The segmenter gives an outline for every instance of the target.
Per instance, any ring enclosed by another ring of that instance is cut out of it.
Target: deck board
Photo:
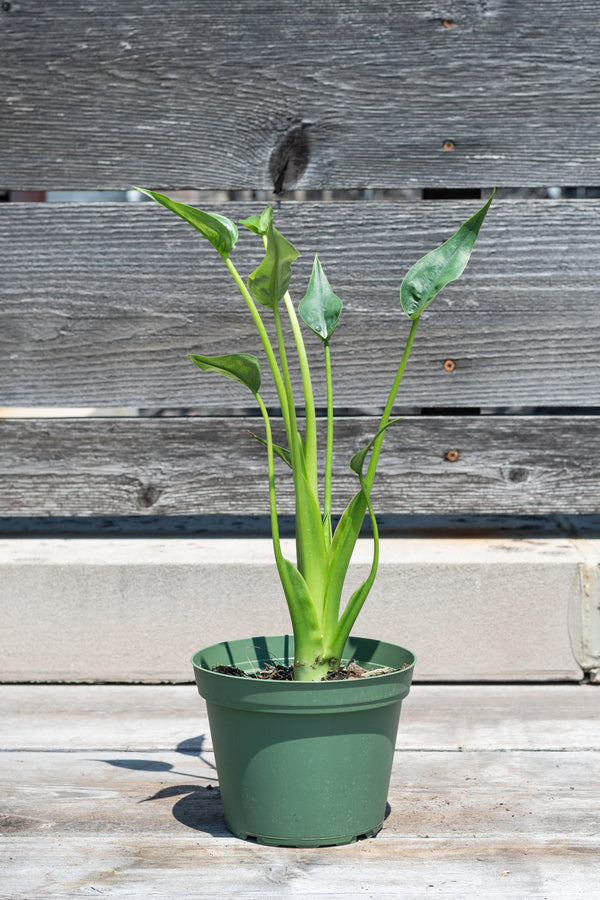
[[[594,685],[415,686],[404,705],[389,797],[389,815],[378,838],[339,848],[269,848],[231,838],[224,825],[203,703],[192,686],[46,686],[0,687],[0,704],[3,738],[0,826],[3,866],[1,895],[8,898],[143,897],[261,898],[274,896],[337,898],[342,883],[356,896],[415,897],[593,897],[600,868],[600,694]]]

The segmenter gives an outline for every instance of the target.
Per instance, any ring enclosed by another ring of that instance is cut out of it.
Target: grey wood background
[[[600,136],[597,4],[587,0],[567,0],[558,4],[512,0],[454,0],[450,5],[410,0],[392,2],[352,0],[265,3],[164,0],[23,0],[3,4],[0,13],[0,112],[3,130],[0,186],[15,189],[123,187],[142,181],[156,187],[269,188],[278,180],[284,187],[319,188],[585,184],[596,184]]]
[[[348,453],[372,429],[407,328],[398,311],[398,286],[406,270],[420,255],[446,238],[482,201],[414,201],[420,190],[560,185],[594,185],[598,180],[600,85],[596,4],[569,0],[559,6],[503,0],[459,0],[446,9],[423,2],[196,3],[114,0],[3,2],[0,15],[1,128],[0,189],[126,188],[135,183],[162,189],[381,189],[396,197],[409,188],[411,201],[367,203],[289,203],[284,192],[279,224],[302,251],[295,280],[301,297],[316,249],[347,309],[334,346],[338,432]],[[3,245],[0,314],[0,405],[11,407],[192,407],[201,419],[2,420],[0,513],[4,515],[223,512],[221,464],[244,486],[231,511],[264,512],[264,463],[259,446],[244,438],[245,418],[226,423],[225,410],[247,413],[248,400],[233,384],[195,372],[184,353],[257,349],[247,318],[219,258],[181,223],[150,204],[0,204],[0,236]],[[529,199],[494,203],[468,270],[426,313],[399,405],[400,410],[469,410],[508,414],[414,418],[390,437],[378,489],[383,512],[596,512],[597,506],[599,283],[598,231],[599,201]],[[240,241],[239,267],[245,275],[258,263],[257,243],[249,234]],[[215,208],[235,219],[262,207],[223,203]],[[353,487],[340,455],[341,493]],[[456,448],[460,459],[450,464],[444,454]]]
[[[247,432],[264,433],[259,418],[202,417],[153,419],[0,420],[0,486],[3,515],[153,515],[268,514],[265,450]],[[389,430],[373,494],[374,504],[378,513],[555,513],[560,512],[597,513],[600,464],[597,450],[600,436],[597,416],[437,416],[411,417]],[[348,468],[348,459],[375,434],[378,419],[364,416],[336,419],[335,502],[339,514],[358,486],[358,481]],[[293,491],[288,468],[280,462],[277,487],[280,513],[293,513]],[[447,452],[458,451],[458,458],[449,462]],[[228,489],[225,480],[236,488]]]
[[[0,217],[0,241],[11,250],[4,258],[0,331],[0,394],[4,406],[194,406],[210,412],[224,405],[242,407],[254,404],[251,395],[233,382],[199,373],[185,357],[187,353],[262,352],[246,305],[217,253],[191,228],[154,204],[8,204]],[[465,275],[442,292],[424,315],[398,404],[404,407],[452,407],[593,406],[599,404],[600,256],[597,249],[600,201],[521,201],[498,201],[492,206]],[[332,344],[337,407],[380,407],[384,404],[410,325],[399,305],[399,284],[411,264],[450,235],[481,201],[403,203],[283,203],[276,214],[278,226],[300,250],[291,289],[297,302],[304,295],[316,251],[334,288],[346,306]],[[232,257],[244,278],[259,264],[263,244],[243,227]],[[234,220],[262,210],[263,204],[228,205],[224,211]],[[307,341],[319,373],[322,342],[308,334]],[[324,379],[316,380],[317,402],[325,405]],[[262,392],[267,403],[276,399],[268,377]],[[451,373],[443,365],[448,358],[456,364]]]

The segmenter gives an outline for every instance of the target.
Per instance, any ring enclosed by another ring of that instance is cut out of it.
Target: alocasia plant
[[[412,322],[404,350],[375,436],[351,458],[349,465],[358,478],[359,488],[332,530],[333,407],[330,344],[343,304],[333,291],[316,255],[308,288],[298,307],[299,317],[322,342],[327,393],[327,436],[325,450],[323,507],[319,498],[316,414],[309,365],[300,324],[288,290],[297,249],[273,226],[273,210],[269,205],[260,216],[252,216],[240,223],[262,239],[266,254],[257,269],[244,281],[229,257],[238,238],[237,226],[225,217],[201,211],[152,191],[139,189],[197,229],[217,249],[243,297],[257,328],[276,390],[285,427],[287,448],[274,445],[269,415],[260,393],[262,375],[260,360],[252,354],[240,353],[217,356],[189,355],[200,370],[217,372],[246,386],[253,393],[264,419],[267,460],[272,537],[276,564],[289,609],[295,641],[294,680],[317,682],[339,666],[343,647],[376,577],[379,555],[378,528],[370,497],[386,428],[400,420],[390,418],[422,313],[442,288],[462,274],[494,195],[448,240],[418,261],[408,272],[400,287],[401,307]],[[279,535],[276,494],[275,455],[291,468],[296,502],[296,562],[284,557]],[[374,546],[372,567],[366,579],[354,592],[340,615],[342,592],[352,555],[367,513],[371,522]],[[282,308],[289,320],[300,365],[305,412],[304,435],[299,432],[281,317]],[[265,307],[275,335],[274,345],[258,307]]]

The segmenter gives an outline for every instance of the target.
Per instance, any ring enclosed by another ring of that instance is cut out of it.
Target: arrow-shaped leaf
[[[215,371],[248,387],[254,394],[258,393],[261,383],[261,368],[259,360],[251,354],[240,353],[213,357],[191,354],[187,355],[197,367],[204,371]]]
[[[267,235],[267,247],[265,256],[259,267],[248,277],[248,286],[255,299],[261,304],[270,308],[275,308],[288,289],[291,278],[291,263],[298,257],[299,253],[293,245],[275,229],[271,223],[268,228]]]
[[[481,209],[459,228],[457,232],[443,244],[424,256],[410,268],[403,281],[400,290],[400,297],[403,310],[412,320],[417,319],[444,286],[458,278],[465,269],[478,234],[494,196],[495,190]]]
[[[329,340],[337,325],[342,308],[342,301],[332,290],[323,270],[317,254],[313,266],[311,277],[307,291],[298,308],[298,313],[308,327],[325,342]]]
[[[174,200],[162,194],[141,188],[135,188],[153,199],[158,203],[173,212],[201,233],[218,251],[224,259],[228,257],[238,238],[238,231],[235,223],[225,217],[215,214],[206,212]]]

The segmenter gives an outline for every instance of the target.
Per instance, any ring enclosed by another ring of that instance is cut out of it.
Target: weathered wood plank
[[[237,843],[221,835],[163,833],[152,835],[140,834],[80,833],[67,835],[26,835],[19,839],[7,838],[0,845],[9,863],[2,877],[10,896],[41,896],[50,900],[71,900],[99,893],[128,900],[151,897],[172,900],[193,896],[248,900],[287,896],[329,900],[339,900],[341,885],[352,884],[353,896],[425,900],[433,895],[454,900],[459,896],[482,896],[506,900],[529,898],[544,900],[593,900],[597,875],[598,841],[588,834],[582,837],[492,836],[475,833],[452,835],[448,826],[443,838],[428,834],[428,820],[423,821],[421,834],[411,834],[408,826],[392,841],[381,834],[374,840],[334,849],[294,850]],[[445,801],[451,808],[456,801],[452,796]]]
[[[212,760],[170,753],[153,754],[25,753],[3,755],[2,766],[9,785],[5,806],[3,888],[12,896],[74,897],[92,891],[117,896],[189,896],[192,889],[204,896],[252,898],[281,895],[282,887],[304,897],[339,897],[339,884],[350,877],[354,894],[422,897],[431,895],[432,883],[440,896],[472,896],[483,889],[495,896],[539,897],[591,896],[587,889],[597,873],[600,839],[594,831],[600,794],[590,775],[598,764],[598,751],[576,751],[571,753],[478,751],[471,753],[407,752],[396,756],[389,796],[390,813],[378,838],[337,849],[266,848],[230,837],[222,818]]]
[[[0,828],[3,859],[2,890],[7,897],[40,896],[62,900],[100,893],[115,897],[235,897],[244,900],[290,895],[332,900],[339,897],[339,885],[351,883],[354,895],[395,897],[468,896],[563,898],[591,897],[598,870],[599,839],[596,823],[600,798],[597,778],[599,719],[594,687],[414,687],[404,705],[389,797],[390,811],[379,837],[350,846],[318,849],[269,848],[231,838],[223,823],[213,759],[204,735],[205,719],[193,720],[190,708],[204,708],[191,685],[167,688],[119,687],[1,688],[2,720],[8,731],[25,738],[23,745],[0,755],[2,776]],[[594,748],[581,749],[580,738],[594,742]]]
[[[254,418],[191,418],[81,419],[0,419],[0,508],[4,515],[29,516],[268,514],[265,450],[247,431],[261,433],[262,420]],[[600,417],[594,416],[412,416],[388,431],[373,493],[374,508],[380,513],[556,513],[595,513],[598,507]],[[340,513],[357,488],[357,479],[347,466],[350,458],[375,432],[378,420],[373,417],[346,417],[335,420],[337,448],[334,460],[334,510]],[[293,485],[282,462],[277,480],[281,514],[293,513]],[[453,462],[446,457],[450,450],[459,454]]]
[[[144,685],[26,685],[0,686],[0,713],[3,725],[3,749],[7,751],[112,751],[156,753],[177,750],[182,758],[176,769],[184,764],[183,756],[196,758],[212,748],[205,705],[194,684],[150,686]],[[397,745],[398,751],[492,751],[533,750],[556,751],[594,750],[600,747],[600,688],[592,685],[428,685],[415,683],[404,703]]]
[[[453,831],[479,833],[520,843],[528,836],[563,839],[590,837],[590,826],[597,818],[600,784],[589,777],[600,760],[600,750],[553,752],[541,750],[440,752],[396,751],[389,796],[391,811],[385,837],[395,839],[403,820],[408,833],[424,832],[439,839]],[[94,751],[13,752],[1,755],[2,776],[9,782],[8,815],[23,819],[32,814],[32,793],[44,796],[43,808],[37,807],[36,821],[20,830],[63,832],[164,834],[185,833],[186,827],[214,836],[227,837],[217,791],[219,781],[212,752]],[[600,850],[600,835],[595,837]]]
[[[455,0],[450,11],[408,1],[364,3],[357,0],[251,5],[243,0],[222,4],[181,0],[175,4],[113,0],[56,0],[51,4],[38,1],[3,5],[0,36],[3,136],[0,184],[13,188],[127,187],[142,180],[165,186],[271,188],[275,182],[309,188],[508,184],[594,184],[597,178],[599,43],[595,3],[567,0],[551,10],[538,0],[524,4]]]
[[[251,404],[251,396],[230,381],[200,374],[185,357],[188,352],[216,354],[238,350],[262,353],[246,308],[217,254],[174,217],[150,204],[42,205],[1,204],[0,237],[12,251],[3,259],[3,294],[0,314],[0,394],[2,406],[198,407],[207,410]],[[600,388],[596,353],[600,342],[600,308],[597,301],[600,266],[597,250],[600,201],[503,201],[493,206],[465,275],[445,291],[425,314],[399,400],[406,407],[448,406],[475,407],[597,405]],[[316,249],[345,308],[333,345],[336,406],[360,408],[383,404],[409,327],[399,309],[398,289],[405,272],[417,258],[444,239],[476,208],[477,202],[425,204],[283,204],[278,214],[280,227],[301,250],[292,287],[296,300],[304,294]],[[257,265],[261,253],[255,237],[247,232],[241,236],[234,259],[244,277]],[[213,207],[235,219],[260,209],[259,205]],[[308,339],[314,360],[320,362],[320,342]],[[275,398],[266,374],[263,394],[268,404]],[[325,388],[316,384],[317,403],[325,405]],[[456,364],[450,373],[443,365],[448,358]]]

